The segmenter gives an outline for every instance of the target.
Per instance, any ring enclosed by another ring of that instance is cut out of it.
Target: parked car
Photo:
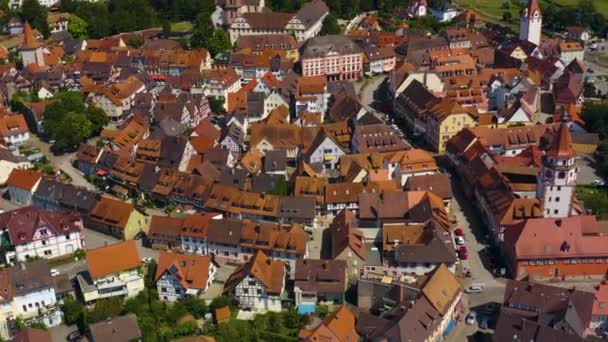
[[[152,258],[150,257],[144,257],[146,258],[142,258],[142,262],[147,264],[151,262],[152,260]]]
[[[604,186],[605,184],[606,183],[602,180],[598,179],[594,179],[592,182],[593,185],[600,186]]]
[[[57,269],[51,268],[53,269],[50,269],[51,276],[54,277],[60,274],[60,273]]]
[[[79,341],[83,338],[82,337],[81,333],[77,330],[76,330],[67,335],[66,340],[72,342]]]
[[[456,236],[464,237],[462,236],[464,236],[464,232],[462,228],[456,228],[455,231],[454,230]]]
[[[482,293],[483,291],[483,287],[479,285],[471,285],[466,288],[465,288],[464,292],[468,294],[478,293]]]
[[[464,245],[465,242],[463,237],[461,236],[456,236],[455,239],[456,244],[459,245]]]
[[[467,260],[468,258],[468,251],[465,246],[460,246],[462,247],[460,248],[465,247],[464,249],[459,249],[458,251],[458,255],[459,259],[463,260]]]
[[[498,310],[499,306],[497,303],[489,303],[485,305],[483,311],[487,314],[493,314]]]
[[[479,325],[481,329],[488,329],[488,323],[489,325],[488,318],[484,317],[485,318],[482,318],[480,323]]]
[[[475,323],[477,319],[477,313],[474,311],[472,311],[467,315],[466,320],[466,324],[471,325]]]

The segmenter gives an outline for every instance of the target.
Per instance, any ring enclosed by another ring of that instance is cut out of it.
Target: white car
[[[598,179],[594,179],[592,182],[593,185],[602,186],[606,185],[604,184],[606,183],[602,180]]]
[[[466,320],[466,324],[471,325],[475,324],[475,323],[477,319],[477,313],[474,311],[472,311],[467,315]]]
[[[142,262],[147,264],[151,262],[152,260],[152,258],[148,257],[146,257],[142,259]]]
[[[460,246],[460,245],[464,245],[465,242],[463,237],[459,236],[456,236],[455,239],[456,244]]]
[[[465,288],[464,292],[468,294],[479,293],[483,292],[483,287],[478,285],[471,285],[466,288]]]
[[[481,321],[479,326],[480,326],[481,329],[488,329],[488,323],[489,325],[488,319],[484,317]]]
[[[54,269],[50,269],[51,276],[54,277],[60,274],[60,272],[56,269],[52,268]]]

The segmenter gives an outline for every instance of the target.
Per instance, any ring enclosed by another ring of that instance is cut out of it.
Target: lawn
[[[192,23],[187,21],[183,21],[185,22],[180,22],[172,23],[171,26],[171,32],[178,33],[185,33],[190,31],[193,27]]]
[[[608,1],[604,0],[594,0],[594,5],[596,10],[606,18],[608,18]],[[578,6],[578,5],[580,1],[578,0],[553,0],[553,3],[563,6],[569,6],[574,7]],[[549,1],[544,1],[547,2]]]
[[[576,194],[577,198],[582,204],[585,210],[591,209],[598,218],[603,220],[608,219],[608,191],[605,187],[583,186],[576,186]]]
[[[502,7],[503,0],[455,0],[456,3],[464,7],[469,8],[477,12],[484,17],[495,20],[501,20],[504,10]],[[525,2],[520,2],[516,0],[510,0],[510,11],[515,21],[518,21],[520,9]],[[596,10],[607,18],[608,18],[608,0],[594,0]],[[564,6],[576,7],[580,0],[551,0],[553,1],[543,0],[544,3],[552,2],[557,5]]]

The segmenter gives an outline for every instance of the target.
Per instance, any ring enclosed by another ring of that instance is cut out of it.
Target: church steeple
[[[19,51],[24,66],[27,66],[31,64],[35,64],[39,66],[45,66],[43,50],[43,44],[38,41],[35,37],[32,29],[29,23],[26,20],[24,27],[24,33],[23,44],[20,46]]]
[[[29,22],[26,21],[24,27],[24,32],[23,30],[24,37],[23,44],[21,48],[24,49],[34,49],[41,45],[40,44],[36,39],[34,35],[33,31],[29,23]]]
[[[520,20],[520,40],[524,41],[528,41],[536,45],[540,45],[542,25],[542,14],[537,0],[529,0],[527,5],[522,12]]]
[[[562,121],[553,138],[549,147],[542,158],[542,163],[539,174],[537,178],[537,197],[543,200],[543,212],[545,217],[569,217],[572,210],[572,203],[578,170],[576,166],[576,153],[572,146],[572,138],[568,126],[568,119],[567,114],[562,116]]]

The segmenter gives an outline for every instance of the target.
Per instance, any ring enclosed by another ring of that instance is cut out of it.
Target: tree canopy
[[[81,18],[76,15],[71,15],[69,21],[68,27],[68,31],[72,34],[73,37],[78,38],[86,38],[87,36],[87,32],[88,24],[85,20]]]
[[[53,98],[55,100],[46,107],[44,114],[45,119],[43,124],[46,131],[54,141],[55,139],[54,148],[59,150],[76,146],[90,137],[99,133],[103,128],[110,121],[103,110],[95,107],[85,105],[83,95],[78,92],[61,92]]]
[[[338,19],[335,14],[331,13],[329,13],[325,18],[323,21],[323,25],[321,31],[321,35],[330,35],[339,34],[341,33],[341,29],[338,23]]]
[[[19,16],[24,20],[29,22],[32,26],[34,28],[40,31],[45,38],[50,37],[50,30],[47,21],[48,12],[46,7],[42,5],[36,0],[24,0],[19,12]]]

